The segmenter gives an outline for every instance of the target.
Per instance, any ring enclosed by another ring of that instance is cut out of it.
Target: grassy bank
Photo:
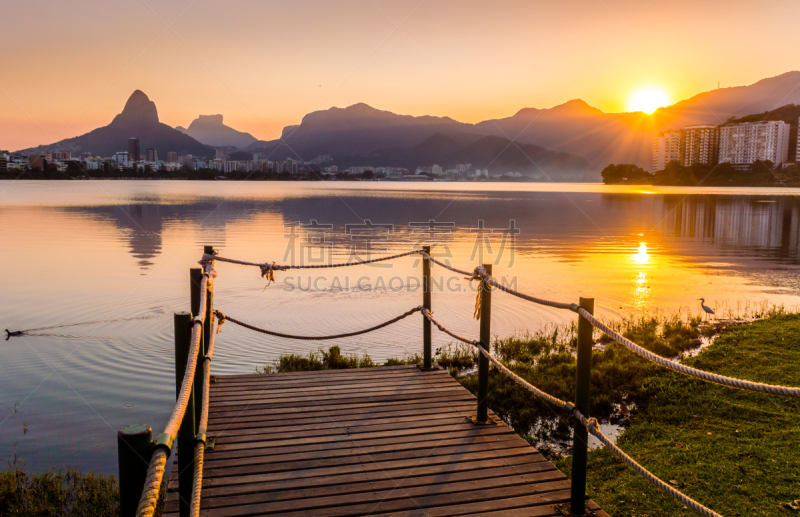
[[[619,440],[619,447],[662,479],[668,480],[689,496],[725,516],[768,516],[797,514],[782,505],[800,498],[800,401],[723,387],[668,372],[642,379],[641,393],[649,399],[632,418],[630,427]],[[774,316],[764,320],[733,327],[718,337],[713,345],[685,363],[698,368],[759,382],[800,386],[800,314]],[[634,516],[694,515],[690,511],[649,485],[604,449],[590,453],[588,493],[611,515]],[[564,472],[569,472],[570,462],[568,458],[557,463]]]
[[[42,474],[29,475],[16,465],[0,474],[0,515],[11,517],[55,517],[68,516],[115,517],[119,515],[119,491],[116,479],[112,476],[101,476],[93,474],[83,474],[75,469],[58,470]]]

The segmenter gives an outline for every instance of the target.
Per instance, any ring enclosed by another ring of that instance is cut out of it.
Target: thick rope
[[[616,341],[637,354],[659,365],[680,373],[710,382],[741,389],[782,396],[795,397],[800,397],[800,388],[766,384],[729,377],[693,368],[665,358],[647,350],[627,339],[604,324],[583,308],[579,308],[578,313],[595,327],[605,333]]]
[[[257,263],[225,258],[214,255],[204,254],[203,258],[201,262],[206,261],[215,260],[235,264],[259,267],[262,273],[262,277],[267,277],[274,281],[273,271],[285,271],[289,269],[311,269],[334,268],[355,266],[391,260],[415,254],[421,253],[421,250],[413,250],[404,253],[367,260],[335,264],[313,265],[282,265],[274,263]]]
[[[190,507],[190,515],[193,517],[199,517],[200,511],[201,494],[203,475],[203,465],[205,445],[205,438],[207,431],[210,384],[210,370],[213,353],[215,337],[217,333],[219,323],[219,318],[213,318],[212,325],[210,330],[209,343],[207,354],[204,359],[204,378],[202,398],[202,407],[198,431],[198,436],[202,436],[204,439],[198,439],[195,446],[194,469],[192,496]]]
[[[192,329],[191,344],[187,360],[187,365],[177,401],[163,434],[168,434],[173,441],[179,426],[184,416],[188,403],[196,369],[201,340],[201,330],[205,315],[209,280],[214,275],[209,262],[203,266],[205,271],[202,277],[200,287],[200,314],[192,321]],[[137,517],[150,517],[154,514],[161,490],[168,453],[160,446],[152,455],[150,462],[143,492],[136,513]]]
[[[587,419],[575,408],[574,413],[576,417],[587,429],[592,435],[596,437],[616,456],[624,463],[647,481],[673,498],[699,514],[708,517],[722,517],[721,515],[711,510],[680,492],[676,490],[643,467],[617,447],[599,428],[598,421],[594,418]]]
[[[557,398],[537,388],[516,374],[504,365],[484,348],[478,341],[466,339],[450,331],[434,319],[427,310],[423,308],[421,313],[441,330],[452,337],[464,342],[475,346],[481,353],[485,357],[502,372],[523,387],[538,397],[552,404],[564,409],[572,409],[577,419],[613,453],[638,474],[655,486],[697,513],[709,517],[723,517],[671,487],[644,468],[622,451],[601,432],[596,419],[592,418],[588,420],[572,404]]]
[[[458,335],[450,331],[433,318],[427,310],[423,307],[422,314],[434,324],[441,331],[465,343],[475,346],[480,352],[484,356],[502,372],[523,387],[544,400],[565,409],[573,405],[550,395],[532,385],[516,374],[504,365],[487,350],[483,347],[479,341],[469,340]]]
[[[329,340],[355,336],[371,332],[393,324],[421,310],[421,307],[416,307],[390,320],[366,329],[347,333],[325,336],[309,336],[285,334],[265,329],[251,325],[230,317],[219,311],[214,312],[222,321],[226,320],[251,330],[273,336],[291,339],[306,340]]]

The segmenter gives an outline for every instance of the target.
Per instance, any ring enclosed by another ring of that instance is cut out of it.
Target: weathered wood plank
[[[569,480],[552,464],[502,422],[477,427],[467,418],[475,413],[476,399],[444,370],[422,372],[414,366],[399,367],[218,377],[210,386],[209,435],[217,444],[205,453],[201,513],[205,517],[275,516],[350,517],[369,515],[405,517],[473,515],[523,517],[549,517],[559,515],[552,505],[569,501]],[[177,477],[173,474],[169,480],[164,515],[178,517]]]

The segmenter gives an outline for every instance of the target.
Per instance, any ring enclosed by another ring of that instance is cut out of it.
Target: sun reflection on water
[[[650,256],[648,252],[646,243],[642,242],[639,245],[636,255],[634,253],[633,260],[638,264],[648,264],[650,261]]]

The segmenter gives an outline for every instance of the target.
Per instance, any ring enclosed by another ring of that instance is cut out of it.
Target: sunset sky
[[[307,112],[362,102],[401,114],[450,116],[465,123],[508,116],[525,107],[550,107],[578,97],[605,111],[625,111],[636,93],[649,87],[663,91],[671,103],[712,88],[746,84],[800,68],[799,2],[795,0],[754,1],[734,0],[594,0],[562,2],[519,0],[296,0],[288,1],[130,0],[126,2],[30,0],[2,3],[3,27],[0,38],[4,68],[0,78],[0,149],[19,149],[75,136],[109,123],[135,89],[141,89],[156,103],[162,123],[187,126],[199,114],[223,113],[226,124],[265,140],[276,138],[286,124],[297,124]]]

